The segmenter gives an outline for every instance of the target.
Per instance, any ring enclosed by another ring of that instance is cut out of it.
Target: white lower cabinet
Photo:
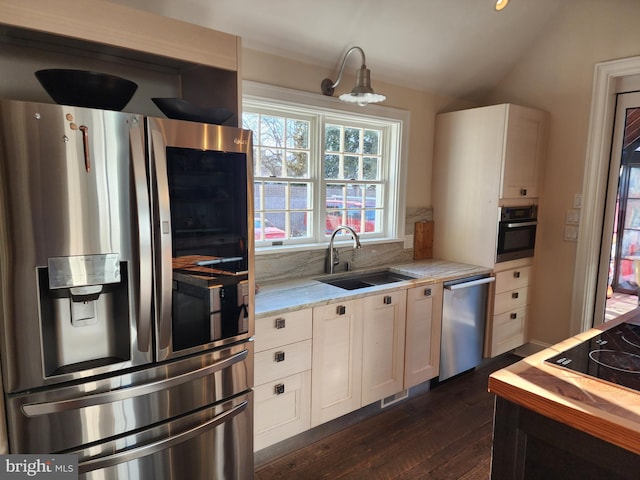
[[[355,410],[361,406],[362,390],[361,382],[362,376],[363,320],[361,300],[353,300],[313,308],[313,339],[311,425],[315,426]]]
[[[256,451],[437,376],[439,364],[442,302],[442,282],[424,286],[388,292],[256,320],[255,349],[255,403],[254,442]]]
[[[489,345],[489,356],[494,357],[524,344],[527,340],[527,314],[529,306],[529,292],[532,282],[532,267],[529,259],[507,263],[507,269],[496,271],[496,278],[493,302],[493,313],[491,317],[491,322],[488,332],[490,336]]]
[[[310,425],[311,385],[312,309],[306,309],[285,314],[256,319],[255,332],[254,383],[254,452],[309,429]]]
[[[367,297],[360,299],[314,308],[313,323],[312,400],[312,426],[318,425],[403,390],[406,305],[406,289]]]
[[[407,290],[406,333],[404,368],[404,388],[406,389],[436,377],[439,373],[440,345],[441,337],[442,315],[443,283],[437,283],[430,285],[411,288]]]
[[[371,296],[363,299],[363,343],[362,366],[362,405],[366,405],[403,390],[405,341],[406,297],[406,289],[385,294]]]

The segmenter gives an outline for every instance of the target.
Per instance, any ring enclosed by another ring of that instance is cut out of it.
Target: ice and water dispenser
[[[40,312],[43,342],[43,355],[45,376],[51,376],[94,368],[101,366],[130,360],[130,329],[127,263],[120,261],[118,254],[98,254],[48,258],[48,267],[38,268]]]

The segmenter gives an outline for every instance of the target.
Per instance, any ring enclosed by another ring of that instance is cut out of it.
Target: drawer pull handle
[[[275,328],[277,329],[281,329],[285,328],[286,324],[286,322],[285,318],[280,317],[275,320]]]
[[[283,351],[279,351],[274,354],[275,363],[276,362],[281,362],[285,360],[285,352]]]
[[[511,313],[510,316],[511,319],[515,319],[517,318],[517,314],[515,313]]]
[[[339,306],[338,305],[336,311],[337,315],[344,315],[346,312],[346,307],[342,305]]]
[[[521,196],[526,196],[527,194],[527,189],[521,189],[520,192]]]
[[[512,299],[516,299],[519,298],[519,292],[516,292],[512,293]]]
[[[276,395],[280,395],[284,393],[285,391],[285,385],[281,383],[280,384],[276,384],[274,388],[274,392]]]
[[[387,295],[388,296],[384,296],[384,304],[388,305],[392,303],[392,297]]]
[[[514,278],[520,278],[520,273],[521,272],[517,271],[513,273]]]
[[[430,296],[432,295],[432,291],[431,288],[426,288],[424,291],[424,296]]]

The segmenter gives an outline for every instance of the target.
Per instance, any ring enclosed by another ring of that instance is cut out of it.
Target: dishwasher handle
[[[457,290],[471,287],[490,283],[495,282],[495,277],[488,277],[482,278],[476,280],[448,285],[445,285],[444,288],[448,290]]]

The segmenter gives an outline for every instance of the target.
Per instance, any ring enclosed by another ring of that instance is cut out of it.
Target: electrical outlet
[[[404,249],[410,249],[414,248],[414,235],[405,235],[404,238]]]

